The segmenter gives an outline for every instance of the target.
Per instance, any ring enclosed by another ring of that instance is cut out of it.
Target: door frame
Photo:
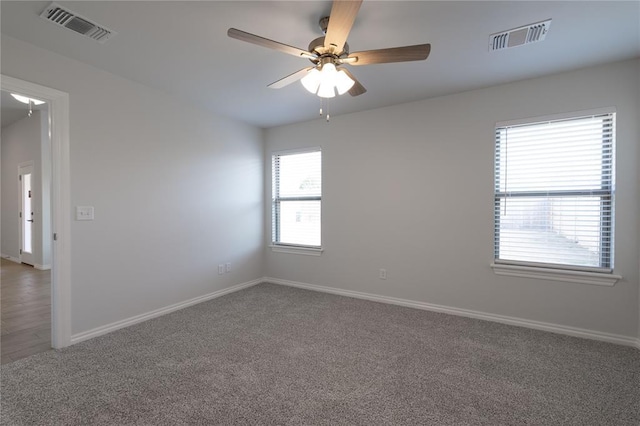
[[[70,239],[71,217],[70,186],[69,123],[69,97],[68,93],[16,78],[0,74],[0,86],[1,90],[18,93],[45,101],[49,104],[49,132],[51,144],[51,207],[52,235],[47,238],[52,238],[51,299],[52,315],[51,319],[52,327],[51,336],[53,348],[62,348],[71,344],[71,296]]]
[[[24,244],[24,223],[27,214],[24,210],[24,205],[25,201],[24,196],[24,181],[22,169],[27,168],[31,168],[31,174],[33,178],[34,166],[34,162],[31,160],[18,164],[18,174],[20,178],[18,183],[19,187],[20,215],[19,238],[19,255],[18,257],[21,263],[23,262],[23,255],[25,254],[23,250]],[[31,263],[27,262],[27,264],[35,267],[35,261],[33,260],[35,255],[33,251],[34,240],[33,236],[34,228],[32,225],[32,242]],[[44,210],[46,206],[42,206]]]

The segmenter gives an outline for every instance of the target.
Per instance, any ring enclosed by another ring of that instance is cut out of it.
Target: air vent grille
[[[492,34],[489,38],[489,51],[493,51],[506,49],[544,40],[551,24],[551,19],[545,21],[539,22],[522,27],[498,33]]]
[[[105,42],[118,33],[99,25],[55,3],[51,3],[39,16],[51,22],[93,39],[101,43]]]

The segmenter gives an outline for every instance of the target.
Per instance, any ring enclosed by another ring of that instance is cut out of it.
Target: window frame
[[[502,275],[599,285],[612,286],[623,277],[613,274],[614,231],[615,227],[614,207],[615,199],[615,168],[611,169],[612,179],[608,182],[603,180],[600,189],[593,191],[567,190],[533,191],[500,191],[498,183],[500,178],[498,170],[500,151],[499,143],[496,135],[500,128],[533,125],[544,122],[563,121],[601,115],[613,114],[614,127],[613,132],[612,152],[602,155],[603,166],[615,166],[615,135],[616,109],[611,107],[552,115],[499,122],[494,125],[494,148],[493,191],[494,195],[493,244],[493,261],[490,266],[497,275]],[[575,265],[570,265],[501,259],[499,257],[499,242],[500,222],[495,213],[500,206],[501,200],[521,196],[533,197],[550,195],[559,196],[598,196],[603,204],[607,197],[611,207],[611,215],[601,215],[600,231],[603,237],[608,236],[610,251],[607,260],[601,257],[607,255],[600,249],[600,261],[601,267],[586,267]]]
[[[305,196],[283,197],[279,195],[280,189],[276,172],[276,157],[300,154],[319,152],[321,156],[321,178],[322,176],[322,150],[320,146],[296,149],[275,151],[271,152],[271,177],[272,181],[271,196],[271,234],[269,246],[273,252],[319,256],[323,252],[322,241],[322,185],[319,196]],[[320,201],[320,246],[286,243],[280,242],[280,229],[281,227],[278,214],[280,205],[284,201]]]

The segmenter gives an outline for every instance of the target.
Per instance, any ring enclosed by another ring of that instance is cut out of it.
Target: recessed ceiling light
[[[12,93],[11,95],[17,100],[25,104],[29,104],[30,100],[34,105],[40,105],[45,103],[46,102],[37,99],[31,98],[21,95]]]

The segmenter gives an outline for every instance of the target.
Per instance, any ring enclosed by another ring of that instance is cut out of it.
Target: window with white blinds
[[[273,191],[272,202],[272,244],[308,247],[321,247],[321,209],[322,187],[321,162],[321,150],[314,151],[274,154],[272,158],[272,187]]]
[[[495,229],[494,246],[496,263],[516,264],[601,272],[611,272],[613,268],[614,207],[615,113],[602,114],[508,126],[497,126],[495,134],[495,208],[494,215]]]

